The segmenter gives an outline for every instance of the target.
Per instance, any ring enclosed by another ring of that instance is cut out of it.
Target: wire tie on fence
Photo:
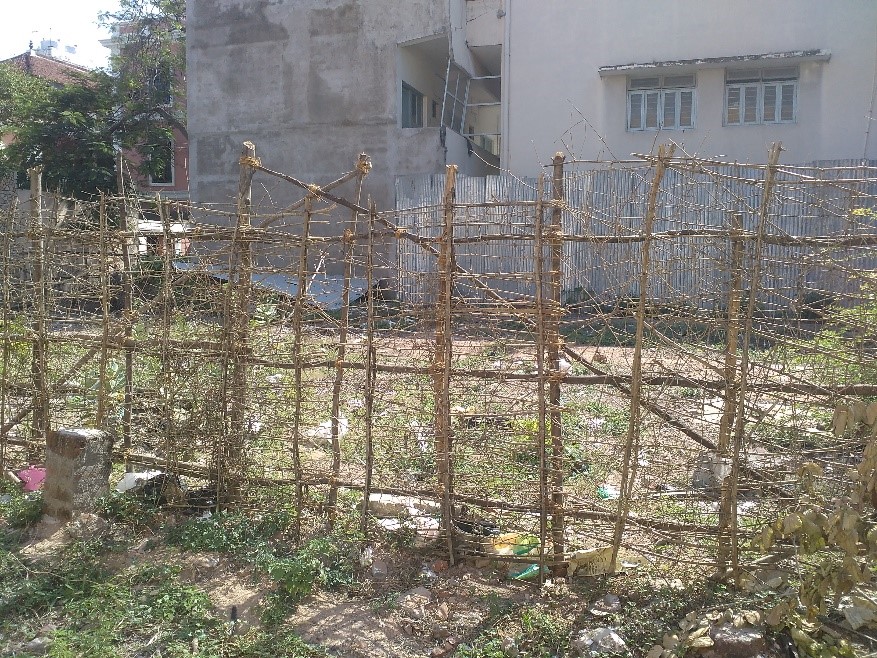
[[[253,168],[258,168],[262,166],[261,160],[259,158],[251,156],[242,156],[239,161],[239,165],[247,165]]]
[[[406,235],[407,231],[405,228],[400,227],[395,230],[394,234],[397,239],[401,239],[402,238]]]
[[[359,172],[364,175],[368,175],[373,167],[372,163],[369,157],[365,154],[361,154],[357,163],[356,167]]]
[[[312,195],[316,196],[320,196],[323,190],[317,184],[312,183],[307,185],[307,188]]]

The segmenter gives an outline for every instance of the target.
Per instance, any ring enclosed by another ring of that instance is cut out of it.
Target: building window
[[[695,124],[695,101],[694,88],[696,80],[694,75],[665,75],[636,78],[630,78],[628,82],[627,107],[627,130],[635,131],[679,130],[693,128]]]
[[[753,125],[760,124],[793,123],[797,122],[797,104],[798,70],[794,67],[787,68],[734,70],[726,70],[725,108],[725,125]]]
[[[152,148],[149,154],[150,166],[150,170],[149,181],[150,185],[170,186],[174,185],[174,147],[172,139],[168,141]]]
[[[424,95],[403,81],[402,85],[401,108],[401,124],[403,128],[422,128],[424,124]]]
[[[153,100],[156,105],[167,107],[173,105],[172,88],[172,74],[170,68],[166,67],[160,67],[153,70],[153,75],[151,76],[150,85]]]

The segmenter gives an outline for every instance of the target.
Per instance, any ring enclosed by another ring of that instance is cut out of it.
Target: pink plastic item
[[[45,467],[30,465],[29,467],[18,472],[17,475],[23,482],[23,491],[28,492],[36,491],[41,488],[46,476],[46,471]]]

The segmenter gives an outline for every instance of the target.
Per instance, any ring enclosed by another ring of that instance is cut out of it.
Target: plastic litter
[[[151,479],[162,474],[162,471],[156,470],[149,470],[149,471],[126,473],[123,476],[116,486],[116,491],[120,493],[127,491],[141,485]]]
[[[574,552],[569,558],[568,576],[571,577],[577,573],[581,576],[592,576],[609,574],[614,572],[612,561],[612,546],[603,546]]]
[[[302,437],[314,445],[318,445],[324,442],[330,442],[332,439],[332,420],[330,419],[321,423],[314,427],[306,429],[302,433]],[[347,434],[349,427],[349,422],[344,416],[338,417],[338,437],[341,438]]]
[[[29,467],[20,471],[16,475],[22,482],[22,487],[25,492],[32,492],[41,489],[46,476],[46,471],[45,467],[30,465]]]
[[[620,489],[614,486],[607,483],[599,485],[597,492],[598,498],[606,500],[610,500],[619,498],[620,494]]]
[[[539,540],[537,536],[520,533],[512,532],[498,535],[493,539],[492,548],[494,553],[500,555],[509,555],[522,556],[527,555],[539,547]]]
[[[532,580],[538,578],[540,569],[538,564],[529,564],[522,567],[512,567],[509,571],[508,578],[512,580],[517,580],[521,581],[526,580]],[[546,574],[550,572],[547,566],[542,566],[542,573]]]

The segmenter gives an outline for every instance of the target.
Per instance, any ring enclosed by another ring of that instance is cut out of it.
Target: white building
[[[505,0],[503,51],[503,164],[516,172],[533,173],[559,149],[583,158],[627,158],[632,153],[650,152],[656,142],[674,141],[688,153],[746,162],[764,162],[770,141],[783,142],[783,162],[800,163],[820,159],[877,158],[877,126],[873,125],[877,55],[877,3],[870,0],[675,0],[658,4],[641,0],[600,0],[588,2]]]

